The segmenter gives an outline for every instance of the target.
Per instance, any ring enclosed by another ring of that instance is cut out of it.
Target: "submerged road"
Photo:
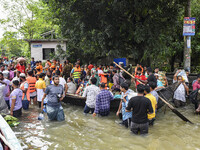
[[[120,125],[119,124],[120,120],[116,117],[114,113],[111,113],[109,117],[98,117],[94,118],[90,115],[85,116],[83,113],[83,108],[66,104],[63,104],[65,115],[65,122],[49,122],[46,115],[45,120],[41,121],[37,120],[39,109],[35,106],[31,105],[31,108],[27,111],[23,111],[23,117],[19,120],[21,121],[20,125],[14,128],[13,129],[22,146],[24,149],[45,150],[68,150],[72,149],[77,150],[85,150],[90,149],[103,150],[118,150],[116,149],[125,150],[129,149],[144,150],[146,149],[151,150],[189,150],[193,149],[200,150],[199,134],[200,136],[200,115],[194,115],[194,109],[192,104],[178,110],[182,113],[195,124],[193,125],[186,123],[176,116],[168,109],[164,115],[164,107],[158,111],[156,119],[154,126],[149,128],[149,135],[145,137],[137,136],[131,134],[130,130]]]

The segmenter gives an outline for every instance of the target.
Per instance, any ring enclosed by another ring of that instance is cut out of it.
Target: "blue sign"
[[[32,47],[35,48],[41,48],[42,46],[42,44],[33,44]]]
[[[126,66],[126,58],[115,58],[114,61],[115,62],[118,64],[121,62],[123,62],[124,66]]]

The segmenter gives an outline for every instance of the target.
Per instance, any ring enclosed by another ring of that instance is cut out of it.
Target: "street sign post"
[[[184,17],[183,32],[185,46],[184,44],[184,68],[188,70],[190,73],[191,59],[191,36],[194,36],[195,34],[195,18],[193,17]],[[188,16],[191,16],[191,14],[188,14]]]
[[[195,34],[195,18],[188,17],[184,17],[183,33],[183,36],[194,36]]]

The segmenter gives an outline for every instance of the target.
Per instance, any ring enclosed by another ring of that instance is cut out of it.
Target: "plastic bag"
[[[44,112],[41,112],[38,117],[38,120],[43,120],[44,118]]]

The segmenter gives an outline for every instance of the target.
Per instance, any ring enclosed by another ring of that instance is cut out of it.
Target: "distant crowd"
[[[83,111],[85,114],[92,113],[94,117],[97,115],[104,116],[108,116],[110,112],[110,102],[116,98],[120,98],[121,100],[116,116],[122,113],[122,124],[126,127],[130,127],[132,132],[136,134],[144,134],[148,133],[148,127],[154,123],[156,116],[157,103],[159,99],[157,91],[168,86],[168,81],[163,71],[160,71],[158,67],[153,70],[149,67],[144,67],[138,64],[133,68],[131,64],[126,66],[121,62],[119,63],[120,67],[115,66],[114,64],[106,65],[97,65],[90,63],[87,65],[82,65],[80,58],[73,64],[67,60],[62,63],[58,60],[48,60],[44,63],[41,61],[35,61],[33,57],[29,63],[24,57],[16,58],[12,57],[10,60],[6,57],[0,59],[0,113],[9,113],[16,117],[20,117],[22,114],[22,109],[27,110],[29,109],[29,105],[34,104],[41,108],[41,111],[47,112],[49,120],[56,120],[61,121],[66,120],[61,102],[65,97],[65,95],[70,95],[86,97],[86,103]],[[187,98],[189,94],[189,89],[188,70],[177,70],[172,81],[181,83],[174,92],[173,100],[175,107],[180,107],[185,106]],[[196,80],[192,83],[194,94],[196,91],[196,101],[195,106],[196,112],[200,112],[199,98],[200,80],[200,75],[198,75]],[[134,79],[128,75],[123,69],[124,69],[134,76]],[[134,93],[133,89],[136,90]]]

